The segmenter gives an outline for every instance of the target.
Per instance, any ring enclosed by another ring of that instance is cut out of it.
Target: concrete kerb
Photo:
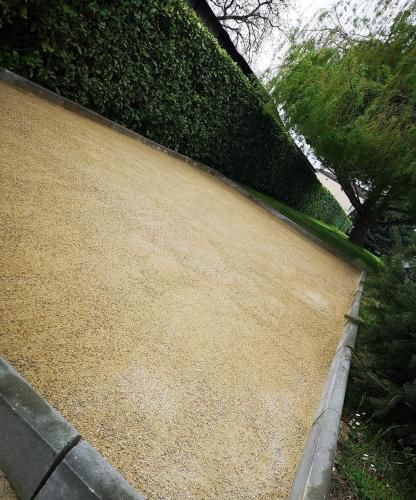
[[[79,441],[80,437],[76,430],[63,419],[13,368],[0,357],[0,468],[6,475],[22,499],[32,498],[48,476],[49,472],[69,449]]]
[[[300,461],[294,478],[289,500],[315,500],[327,498],[330,484],[333,465],[338,439],[339,429],[353,350],[357,331],[357,321],[366,273],[362,271],[352,305],[349,312],[351,319],[345,324],[342,336],[338,344],[330,369],[325,387]]]
[[[4,359],[0,358],[0,470],[4,472],[22,500],[37,498],[48,498],[72,500],[83,498],[106,499],[138,499],[142,498],[105,460],[100,454],[84,442],[80,442],[80,434],[26,382]],[[60,474],[64,468],[74,473]]]
[[[127,500],[144,498],[135,491],[128,482],[108,464],[98,452],[85,441],[82,441],[70,450],[62,461],[58,465],[36,497],[36,500],[72,500],[80,499],[87,500],[108,499]]]
[[[106,118],[97,113],[25,78],[4,68],[0,68],[0,80],[28,91],[55,104],[130,137],[181,160],[214,176],[240,193],[274,216],[286,223],[292,228],[330,253],[336,256],[350,265],[362,270],[361,264],[357,261],[350,259],[284,215],[277,210],[270,207],[265,203],[257,198],[243,187],[217,170],[180,153],[164,146]]]

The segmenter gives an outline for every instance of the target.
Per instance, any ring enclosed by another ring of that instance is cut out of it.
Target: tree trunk
[[[365,213],[357,214],[356,220],[352,230],[349,237],[350,241],[362,246],[364,242],[366,236],[372,224],[375,222],[374,217]]]

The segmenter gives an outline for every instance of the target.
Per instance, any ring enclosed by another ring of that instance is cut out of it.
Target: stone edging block
[[[47,477],[49,472],[67,451],[79,441],[80,437],[76,430],[32,388],[10,365],[0,358],[0,469],[4,472],[15,488],[22,500],[32,498]]]
[[[365,271],[362,271],[354,298],[349,314],[355,321],[348,320],[344,327],[343,334],[335,353],[329,372],[326,384],[303,452],[293,481],[289,500],[321,500],[327,498],[331,478],[334,459],[337,446],[339,429],[353,350],[355,345],[355,339],[357,331],[357,324],[355,320],[358,318],[360,303],[366,275]]]
[[[92,447],[86,441],[82,441],[73,448],[69,452],[56,468],[34,500],[76,500],[80,499],[87,500],[107,499],[128,500],[140,500],[144,499],[107,461]]]
[[[63,500],[96,499],[107,500],[138,500],[144,498],[88,443],[80,440],[80,436],[76,430],[29,385],[5,360],[0,357],[0,470],[4,472],[22,500],[36,499],[49,500]]]

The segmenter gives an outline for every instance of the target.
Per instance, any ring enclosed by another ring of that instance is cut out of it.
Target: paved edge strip
[[[22,500],[37,499],[52,499],[73,500],[81,498],[92,499],[132,499],[137,500],[143,498],[97,451],[81,439],[79,433],[51,406],[41,396],[13,367],[0,357],[0,467]]]
[[[290,495],[288,500],[319,500],[327,498],[338,440],[339,429],[350,367],[352,354],[354,349],[358,325],[360,304],[367,272],[362,270],[352,304],[346,316],[347,320],[343,330],[343,334],[337,346],[320,402],[299,463],[297,468]]]
[[[71,449],[53,472],[48,480],[35,498],[37,500],[56,500],[81,499],[85,500],[110,499],[124,500],[143,499],[123,477],[116,471],[112,467],[91,445],[84,441],[81,442]]]
[[[260,200],[236,182],[227,177],[217,170],[143,136],[95,112],[25,78],[5,68],[0,67],[0,80],[28,91],[57,105],[130,137],[181,160],[214,176],[271,214],[287,224],[293,229],[324,249],[342,260],[348,264],[361,270],[363,267],[360,262],[351,259],[339,252],[328,244],[281,213],[277,210],[270,207],[264,202]]]
[[[76,430],[35,391],[7,362],[0,358],[0,469],[4,472],[19,494],[22,499],[28,499],[32,497],[44,482],[50,470],[54,468],[68,450],[77,443],[80,438]]]

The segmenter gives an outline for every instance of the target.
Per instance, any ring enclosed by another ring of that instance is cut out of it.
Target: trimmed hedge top
[[[200,22],[195,13],[180,0],[88,0],[67,2],[63,0],[0,0],[0,64],[164,145],[214,167],[229,176],[338,227],[345,228],[348,220],[338,203],[320,184],[305,158],[285,132],[276,114],[268,111],[269,101],[256,82],[250,82]]]

